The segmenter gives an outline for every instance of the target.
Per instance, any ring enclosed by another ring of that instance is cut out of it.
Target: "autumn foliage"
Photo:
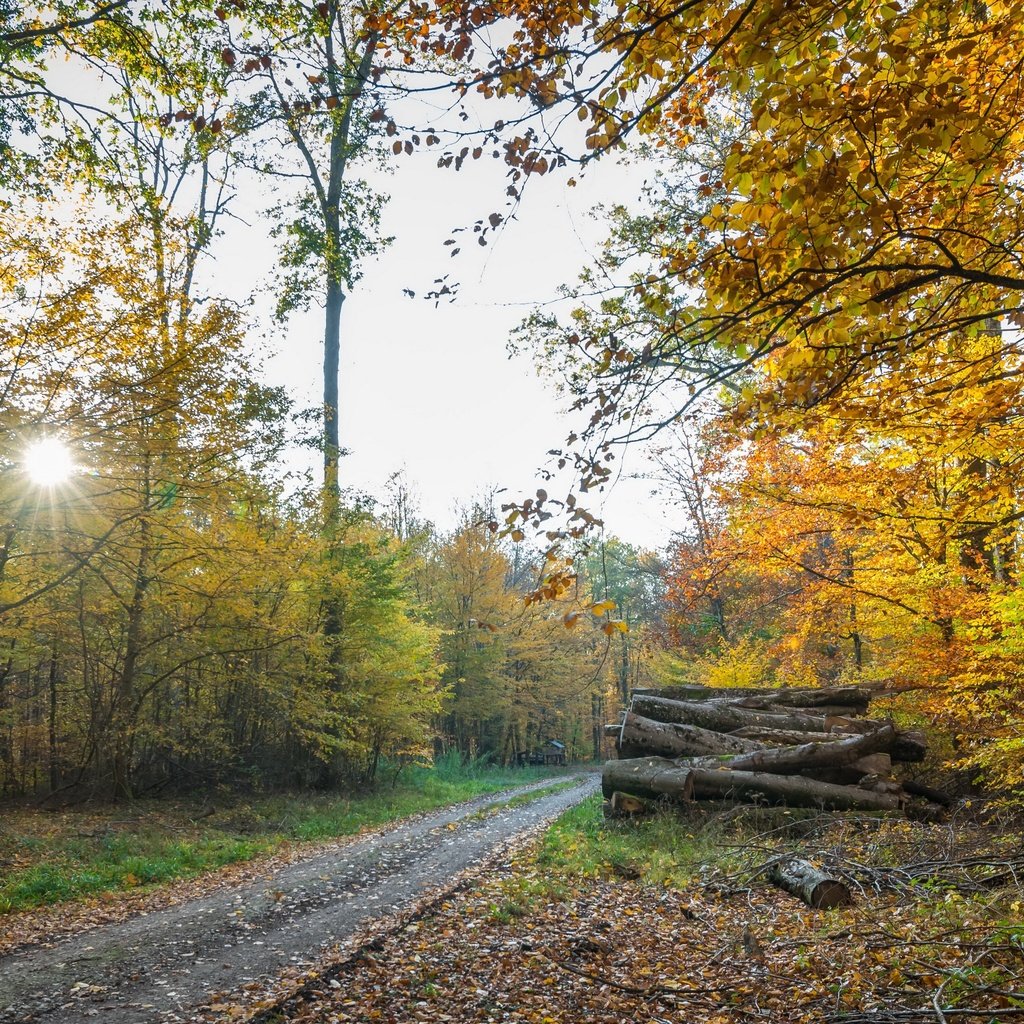
[[[684,5],[506,0],[386,5],[165,2],[143,16],[123,5],[60,4],[0,23],[0,124],[9,194],[43,200],[56,181],[70,180],[117,212],[67,271],[40,226],[10,220],[0,282],[10,299],[4,350],[16,354],[4,411],[21,431],[54,409],[117,483],[47,522],[14,496],[1,568],[15,651],[25,650],[34,701],[47,690],[52,723],[63,700],[54,638],[29,622],[37,614],[69,641],[87,606],[104,641],[80,654],[90,725],[79,741],[90,765],[114,736],[113,777],[138,754],[135,723],[186,706],[177,667],[139,668],[157,644],[205,630],[256,630],[234,654],[205,641],[196,664],[217,651],[219,673],[234,682],[242,658],[257,691],[295,711],[274,742],[297,744],[325,765],[354,753],[370,774],[384,746],[419,749],[428,717],[461,749],[512,752],[568,714],[579,734],[634,674],[647,649],[575,543],[598,524],[582,494],[533,498],[480,512],[516,542],[535,524],[557,546],[528,571],[475,524],[404,547],[372,518],[342,516],[336,388],[342,302],[359,277],[359,259],[378,252],[381,198],[351,174],[362,155],[402,159],[425,151],[454,174],[487,157],[506,162],[513,208],[530,176],[585,172],[590,161],[633,143],[656,170],[642,211],[612,208],[613,235],[567,323],[539,313],[526,328],[584,419],[556,461],[590,491],[610,479],[620,443],[657,438],[657,459],[684,507],[668,576],[668,644],[711,681],[805,683],[858,677],[904,692],[905,710],[951,729],[955,759],[1012,788],[1024,782],[1018,719],[1020,380],[1024,27],[1015,4],[919,0],[702,0]],[[284,409],[273,389],[258,389],[241,351],[246,326],[230,303],[197,301],[196,270],[218,234],[238,165],[269,179],[301,182],[279,209],[281,313],[324,299],[327,364],[320,430],[327,516],[312,498],[286,503],[270,469]],[[222,551],[259,545],[295,544],[275,590],[234,609],[217,573],[243,569]],[[65,118],[77,103],[51,88],[46,59],[57,54],[107,69],[118,86],[102,117]],[[109,249],[116,232],[147,238],[141,287],[118,280]],[[445,96],[432,124],[404,124],[400,95]],[[393,678],[409,679],[422,716],[387,715]],[[192,588],[209,598],[197,620],[178,609],[158,628],[156,613]],[[481,245],[508,215],[491,209],[475,221]],[[394,741],[352,726],[373,707]],[[192,741],[161,725],[152,743],[182,750]],[[564,678],[550,668],[556,638],[575,666]],[[550,671],[557,699],[540,708],[536,689]],[[247,702],[230,684],[222,697],[233,710]],[[358,655],[344,630],[360,621]],[[570,687],[593,668],[594,687]],[[443,277],[433,298],[455,293]]]
[[[583,161],[629,138],[642,137],[661,169],[641,212],[612,208],[613,232],[601,266],[584,274],[579,306],[566,324],[540,313],[527,325],[545,363],[557,365],[578,408],[591,414],[578,447],[565,453],[590,489],[610,477],[620,443],[654,438],[684,512],[670,576],[672,642],[714,682],[808,682],[859,678],[907,692],[901,707],[952,732],[951,759],[1011,788],[1021,786],[1017,649],[1019,548],[1021,211],[1019,181],[1024,140],[1019,13],[1012,4],[753,2],[659,7],[624,4],[584,8],[584,26],[566,17],[514,74],[512,58],[494,73],[508,93],[555,85],[551,103],[575,107],[586,140],[575,152]],[[537,22],[521,14],[527,37]]]

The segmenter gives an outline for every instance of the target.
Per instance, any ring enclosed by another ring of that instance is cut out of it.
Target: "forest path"
[[[110,1024],[166,1024],[196,1020],[210,1003],[230,1003],[232,992],[268,986],[283,972],[311,967],[336,945],[377,921],[401,912],[498,852],[511,841],[547,823],[597,790],[597,775],[582,775],[569,787],[509,807],[501,803],[552,785],[551,779],[463,803],[402,822],[372,835],[339,841],[334,850],[281,868],[258,883],[232,888],[69,938],[51,948],[27,947],[0,958],[0,1023],[77,1024],[92,1018]]]

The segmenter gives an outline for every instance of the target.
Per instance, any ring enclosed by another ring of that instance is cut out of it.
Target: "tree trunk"
[[[644,695],[635,695],[630,708],[635,713],[657,721],[693,725],[719,732],[728,732],[749,726],[805,731],[828,732],[829,728],[826,718],[792,711],[767,712],[738,707],[732,704],[716,702],[685,702]]]
[[[762,749],[763,744],[685,724],[659,722],[627,711],[620,727],[616,727],[617,739],[617,748],[620,758],[632,758],[655,755],[670,757],[687,757],[724,754],[742,754]]]
[[[750,727],[733,731],[730,736],[779,745],[789,745],[827,742],[835,740],[844,733],[838,731],[828,732],[804,732],[797,730],[784,730],[756,727]],[[923,734],[916,730],[896,730],[895,736],[888,751],[894,761],[906,763],[923,761],[927,753],[927,742]],[[857,723],[860,728],[868,724],[877,726],[881,723],[864,720]],[[858,727],[857,734],[864,734]]]
[[[908,763],[912,762],[916,763],[924,761],[928,750],[926,738],[922,732],[915,730],[898,731],[895,741],[890,753],[894,761]]]
[[[604,802],[604,816],[608,818],[616,818],[644,816],[654,813],[657,809],[657,805],[652,801],[617,791],[613,793],[611,799]]]
[[[799,770],[799,774],[821,781],[844,785],[853,785],[874,790],[876,785],[883,782],[887,785],[896,787],[900,792],[904,788],[891,780],[892,765],[891,756],[885,753],[876,753],[842,766],[834,767],[819,767]],[[868,784],[869,776],[877,781]]]
[[[902,784],[907,792],[915,796],[921,797],[934,804],[949,808],[956,804],[956,799],[950,794],[944,791],[915,780],[904,780]]]
[[[49,665],[48,686],[48,759],[49,791],[51,795],[58,791],[60,783],[60,775],[57,728],[58,698],[58,662],[55,651],[51,656]]]
[[[652,696],[681,701],[726,700],[739,706],[757,709],[778,705],[795,708],[805,708],[831,706],[866,709],[871,699],[871,691],[861,687],[827,687],[762,689],[735,687],[711,687],[694,684],[651,689],[633,689],[633,695]]]
[[[779,746],[786,746],[817,742],[828,742],[836,739],[839,734],[832,732],[807,732],[803,731],[751,726],[735,730],[730,735],[732,736]]]
[[[679,801],[691,800],[693,791],[690,769],[665,758],[641,758],[628,760],[612,760],[605,763],[602,778],[603,795],[610,800],[617,791],[645,799],[660,799],[666,797]]]
[[[345,296],[341,282],[330,267],[327,278],[325,305],[323,384],[324,446],[323,458],[324,470],[324,518],[329,537],[333,539],[337,530],[340,511],[340,485],[339,462],[340,453],[339,410],[340,320]],[[333,245],[339,244],[340,226],[335,223],[331,232]]]
[[[802,777],[751,772],[696,768],[691,771],[695,798],[731,796],[736,799],[764,796],[770,802],[802,807],[814,807],[833,810],[875,810],[892,811],[901,809],[901,801],[897,796],[886,793],[876,793],[855,787],[832,784]]]
[[[829,909],[850,905],[854,902],[849,888],[840,880],[821,871],[808,862],[799,858],[787,857],[776,861],[769,867],[768,878],[772,883],[787,892],[799,898],[810,907],[817,909]]]
[[[604,716],[603,701],[602,695],[595,693],[592,696],[592,742],[593,758],[595,762],[601,760],[603,755],[604,731],[602,727],[602,720]]]
[[[737,799],[762,796],[772,803],[837,810],[875,810],[892,811],[901,809],[901,798],[891,793],[877,793],[853,787],[831,784],[801,777],[690,766],[662,758],[644,758],[606,762],[602,779],[604,795],[609,798],[616,790],[646,798],[668,797],[677,801],[723,797]]]
[[[778,748],[757,750],[730,759],[726,764],[730,770],[760,771],[775,774],[788,774],[798,771],[817,768],[836,768],[850,764],[867,755],[887,750],[897,737],[893,725],[885,724],[872,732],[864,734],[855,734],[825,742],[813,742]]]
[[[142,649],[142,633],[147,594],[150,583],[149,570],[150,548],[150,524],[144,516],[140,521],[140,545],[126,627],[123,664],[116,683],[111,720],[113,727],[111,761],[112,783],[112,798],[116,801],[132,799],[131,761],[135,738],[136,702],[136,683]],[[150,499],[150,480],[147,460],[144,495],[148,506]]]

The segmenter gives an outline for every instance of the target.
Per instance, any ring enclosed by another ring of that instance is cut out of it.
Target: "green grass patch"
[[[717,831],[690,824],[675,811],[669,810],[645,818],[610,820],[604,818],[601,798],[596,796],[564,812],[544,835],[537,854],[537,863],[544,871],[565,878],[637,879],[649,884],[685,887],[704,864],[723,859]]]
[[[0,829],[0,914],[154,885],[172,880],[193,878],[223,866],[273,852],[289,842],[328,839],[354,834],[414,814],[550,777],[557,773],[542,769],[498,769],[446,761],[434,769],[418,767],[405,770],[393,785],[390,781],[374,791],[345,798],[325,793],[294,793],[260,796],[242,800],[226,795],[194,800],[137,801],[129,805],[58,812],[16,810],[5,814]],[[570,783],[564,782],[506,802],[529,801]]]

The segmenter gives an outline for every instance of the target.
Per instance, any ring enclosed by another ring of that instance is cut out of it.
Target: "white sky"
[[[552,384],[539,379],[528,356],[509,359],[506,345],[511,332],[536,304],[554,300],[560,284],[573,282],[581,268],[594,259],[607,228],[591,214],[597,203],[634,200],[643,174],[607,163],[591,168],[574,189],[567,186],[568,172],[530,180],[516,219],[489,235],[491,245],[480,248],[471,232],[455,235],[463,252],[453,260],[443,243],[453,229],[505,209],[506,167],[497,159],[468,163],[461,172],[436,169],[436,151],[394,159],[395,171],[378,179],[392,198],[385,211],[383,234],[395,236],[394,244],[366,271],[343,310],[340,397],[340,443],[351,451],[340,467],[344,484],[379,495],[389,474],[403,467],[421,501],[423,514],[443,528],[454,525],[458,508],[493,486],[507,487],[509,500],[529,496],[542,484],[538,469],[580,421],[561,414]],[[590,507],[604,517],[607,531],[644,547],[663,547],[674,524],[664,506],[650,498],[651,483],[627,478],[643,465],[639,451],[624,456],[625,473],[606,498],[590,495]],[[287,384],[301,404],[316,405],[320,399],[322,313],[317,308],[272,335],[268,373],[274,382]],[[461,284],[456,302],[439,305],[419,298],[445,273]],[[542,485],[559,498],[572,481]],[[414,289],[417,299],[404,297],[402,288]]]

